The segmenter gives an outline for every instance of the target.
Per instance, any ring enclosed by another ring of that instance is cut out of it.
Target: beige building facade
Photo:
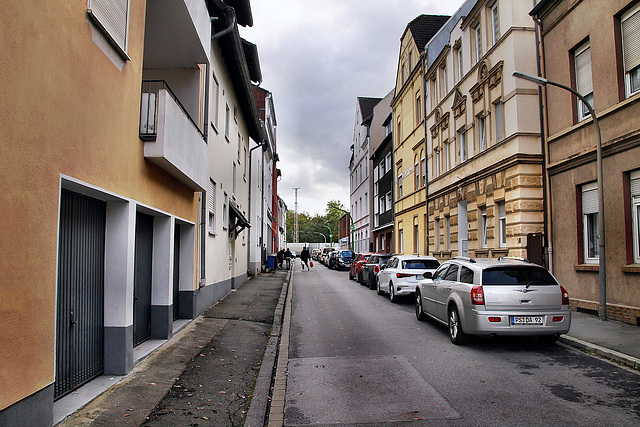
[[[543,262],[541,241],[544,230],[542,173],[543,167],[539,119],[535,113],[538,107],[537,91],[510,76],[515,69],[532,73],[536,71],[536,57],[534,24],[528,15],[528,6],[521,2],[469,0],[460,9],[427,46],[428,64],[425,78],[427,87],[426,104],[427,135],[429,252],[440,259],[448,259],[454,256],[489,257],[512,256],[528,258],[539,263]]]
[[[577,1],[541,1],[530,14],[540,22],[543,77],[574,89],[591,102],[601,128],[606,262],[606,300],[608,317],[636,325],[640,324],[640,206],[640,43],[640,3],[636,1],[614,0],[604,2],[592,0]],[[544,129],[548,162],[549,204],[551,214],[548,220],[551,233],[553,272],[570,294],[573,309],[597,313],[601,309],[599,272],[600,268],[600,251],[597,162],[596,148],[597,134],[593,119],[584,105],[567,91],[552,86],[544,89]]]

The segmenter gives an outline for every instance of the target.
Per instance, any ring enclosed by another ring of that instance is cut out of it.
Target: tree
[[[312,216],[307,212],[298,213],[299,241],[311,243],[324,243],[326,235],[326,243],[336,243],[338,238],[338,221],[343,214],[339,209],[344,209],[343,205],[337,201],[333,200],[328,202],[324,215],[316,215]],[[287,242],[293,242],[295,219],[295,212],[290,210],[287,213]],[[331,234],[327,228],[331,228]],[[329,241],[332,236],[333,242]]]

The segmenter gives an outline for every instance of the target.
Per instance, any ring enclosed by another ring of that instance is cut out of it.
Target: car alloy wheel
[[[394,287],[392,282],[390,282],[389,285],[389,297],[391,302],[393,303],[397,302],[397,297],[395,294]]]
[[[422,298],[419,290],[416,290],[415,295],[415,309],[416,317],[419,321],[423,321],[427,320],[427,317],[423,310],[422,302]]]
[[[449,309],[448,323],[450,339],[453,344],[458,345],[464,344],[468,341],[468,337],[463,330],[462,326],[457,309],[454,305],[453,307]]]
[[[379,278],[376,278],[377,290],[377,294],[379,295],[383,295],[383,290],[382,292]]]

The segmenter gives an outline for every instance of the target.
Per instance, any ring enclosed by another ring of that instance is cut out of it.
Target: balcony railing
[[[189,120],[197,130],[201,137],[206,141],[206,137],[196,122],[180,102],[165,80],[142,80],[142,90],[140,114],[140,131],[139,129],[140,138],[145,141],[152,141],[156,140],[158,127],[158,99],[159,101],[158,92],[164,88],[171,97],[181,109]]]

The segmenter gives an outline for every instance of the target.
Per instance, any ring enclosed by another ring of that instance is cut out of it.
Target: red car
[[[373,253],[361,253],[356,255],[353,262],[351,263],[349,271],[349,280],[356,280],[360,283],[361,277],[360,273],[362,267]]]

